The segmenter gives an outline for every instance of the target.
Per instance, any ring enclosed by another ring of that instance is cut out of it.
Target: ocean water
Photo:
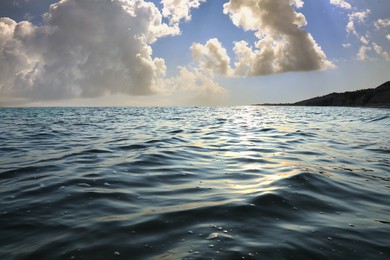
[[[187,108],[174,107],[166,108],[0,108],[0,259],[390,259],[390,109],[319,107],[255,107]]]

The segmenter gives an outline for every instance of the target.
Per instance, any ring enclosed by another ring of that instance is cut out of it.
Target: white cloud
[[[368,10],[363,11],[353,12],[348,15],[349,20],[347,25],[346,28],[347,32],[350,33],[354,34],[357,38],[361,38],[360,34],[357,32],[356,27],[356,23],[363,23],[366,19],[370,13],[371,11],[367,9]]]
[[[334,66],[331,62],[327,60],[326,56],[310,34],[302,28],[307,23],[304,15],[295,11],[294,6],[298,8],[303,6],[303,1],[297,0],[281,0],[277,1],[259,0],[232,0],[224,5],[224,13],[229,15],[234,25],[242,28],[246,31],[253,31],[258,40],[253,48],[245,41],[236,42],[233,50],[235,54],[234,68],[230,68],[230,60],[226,51],[217,39],[212,39],[204,45],[197,43],[193,45],[193,57],[199,62],[201,67],[218,72],[224,75],[228,75],[233,74],[239,76],[255,76],[294,71],[309,71],[330,68]]]
[[[375,22],[375,26],[377,30],[378,29],[390,27],[390,18],[386,19],[379,19]]]
[[[198,8],[201,4],[201,3],[207,1],[205,0],[162,0],[161,3],[163,4],[163,8],[162,12],[165,17],[169,17],[171,25],[172,24],[177,24],[183,19],[188,22],[191,18],[191,12],[190,12],[192,8]]]
[[[246,31],[251,30],[257,32],[260,37],[262,33],[273,34],[291,34],[297,32],[295,31],[306,24],[306,20],[303,14],[296,12],[292,6],[293,4],[296,5],[299,1],[282,0],[278,1],[258,0],[232,0],[225,4],[224,5],[224,13],[229,15],[233,22],[237,27],[241,27]],[[283,20],[279,18],[283,16]]]
[[[359,39],[361,43],[365,45],[369,45],[370,43],[370,42],[367,36],[366,37],[362,36],[361,35]]]
[[[352,8],[351,4],[350,4],[347,2],[343,0],[330,0],[330,4],[331,4],[343,9],[350,9]]]
[[[153,3],[146,2],[142,0],[118,0],[104,1],[86,0],[80,1],[64,0],[50,6],[50,11],[44,15],[43,25],[35,26],[26,21],[18,23],[8,18],[0,18],[0,74],[1,78],[0,89],[1,99],[14,98],[41,100],[58,99],[78,97],[94,97],[110,94],[122,93],[132,95],[149,95],[158,91],[158,80],[166,73],[165,60],[158,58],[153,58],[151,44],[159,38],[180,33],[178,26],[170,26],[162,22],[162,14]]]
[[[167,80],[166,85],[172,86],[168,95],[174,93],[178,104],[183,105],[221,105],[225,103],[227,97],[227,93],[225,89],[215,82],[214,74],[206,73],[200,68],[194,68],[190,69],[185,67],[179,67],[179,75],[176,77]]]
[[[292,6],[301,7],[304,2],[283,0],[278,1],[256,0],[232,0],[224,5],[224,12],[228,14],[235,25],[241,27],[245,30],[249,30],[254,31],[257,38],[259,39],[254,48],[250,47],[248,43],[242,41],[236,44],[234,48],[236,59],[237,74],[248,76],[262,75],[292,71],[305,71],[325,69],[333,67],[332,63],[328,61],[325,54],[318,45],[310,34],[302,28],[307,22],[303,14],[296,11]]]
[[[387,34],[386,37],[389,42],[390,40],[390,34]]]
[[[390,61],[389,53],[381,46],[373,41],[382,37],[387,37],[385,33],[386,32],[386,28],[390,26],[390,19],[379,19],[374,22],[369,20],[368,18],[371,12],[368,8],[367,10],[351,12],[348,16],[349,21],[346,27],[348,33],[355,36],[360,43],[360,47],[356,56],[358,60],[375,60],[378,58],[382,58],[387,61]],[[373,33],[376,33],[376,38],[372,37]],[[375,28],[377,30],[372,30]],[[381,31],[381,29],[385,29]]]
[[[290,4],[294,5],[298,8],[302,8],[304,4],[303,0],[291,0],[290,3]]]
[[[222,75],[230,75],[231,73],[230,63],[230,59],[225,48],[222,45],[216,38],[211,39],[204,45],[198,43],[194,43],[191,48],[192,54],[193,59],[199,62],[199,67],[206,71],[216,72]]]
[[[370,51],[371,51],[371,47],[363,46],[361,46],[357,54],[357,59],[362,61],[367,60],[372,60],[372,58],[368,56],[367,52]]]
[[[389,53],[383,50],[382,46],[379,45],[375,43],[373,43],[373,48],[377,55],[378,55],[382,57],[387,61],[390,61],[390,57]]]
[[[360,24],[364,24],[364,23],[368,17],[371,12],[371,11],[367,9],[368,10],[362,11],[351,12],[348,16],[348,22],[346,27],[346,31],[350,34],[354,35],[358,40],[360,43],[359,52],[355,55],[358,60],[371,60],[373,59],[368,56],[368,52],[372,50],[372,48],[368,46],[371,44],[369,38],[368,33],[364,36],[360,34],[357,30],[357,25]]]
[[[52,5],[44,17],[42,25],[36,26],[26,21],[18,23],[8,18],[0,18],[0,99],[0,103],[9,105],[28,102],[39,103],[51,100],[88,98],[125,95],[142,96],[160,93],[162,98],[172,97],[174,91],[178,91],[190,104],[214,104],[222,101],[226,95],[226,91],[216,83],[211,72],[206,70],[207,64],[201,68],[180,68],[179,77],[165,78],[166,66],[162,58],[154,58],[151,44],[162,37],[180,34],[179,22],[191,20],[191,9],[199,7],[204,0],[179,1],[175,0],[162,0],[163,10],[159,10],[153,3],[142,0],[118,0],[104,1],[86,0],[80,1],[64,0]],[[210,54],[221,54],[213,50],[210,42]],[[169,24],[163,23],[163,17],[169,18]],[[224,73],[222,65],[220,73]]]
[[[17,23],[9,18],[0,18],[0,87],[0,97],[5,98],[13,94],[20,95],[24,93],[23,88],[27,88],[27,91],[31,92],[31,85],[38,72],[40,55],[35,50],[36,47],[29,44],[28,43],[37,41],[36,36],[37,28],[28,22],[23,22]],[[21,83],[22,87],[17,88],[14,86]]]

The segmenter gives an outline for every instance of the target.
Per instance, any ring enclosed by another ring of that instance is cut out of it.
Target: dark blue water
[[[350,108],[268,107],[232,107],[225,108],[0,108],[0,259],[390,259],[390,109]]]

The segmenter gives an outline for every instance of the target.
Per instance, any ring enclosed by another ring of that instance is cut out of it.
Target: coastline
[[[386,108],[390,108],[390,81],[388,81],[375,88],[371,88],[358,90],[354,91],[349,91],[341,93],[336,93],[336,92],[325,95],[312,98],[292,103],[279,103],[271,104],[273,103],[254,104],[252,105],[265,106],[319,106],[323,107],[327,106],[346,107],[363,107]]]

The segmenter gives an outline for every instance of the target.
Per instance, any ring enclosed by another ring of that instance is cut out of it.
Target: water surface
[[[4,108],[0,109],[0,259],[390,259],[390,140],[389,136],[390,110],[369,108],[303,107],[238,107],[216,108]]]

